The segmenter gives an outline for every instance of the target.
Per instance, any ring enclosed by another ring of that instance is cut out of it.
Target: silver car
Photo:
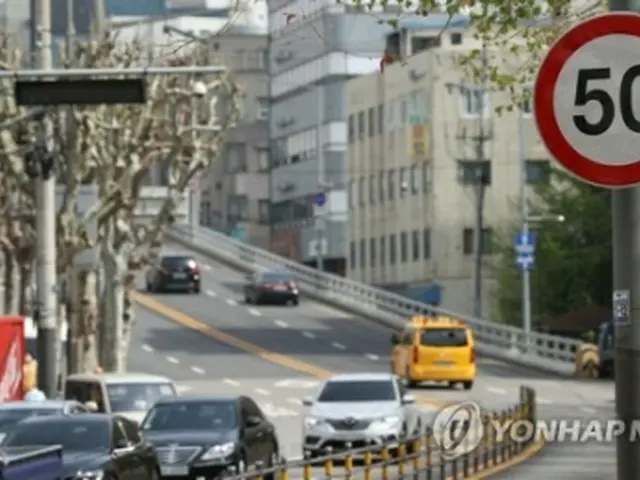
[[[303,452],[313,457],[324,455],[329,446],[334,453],[345,450],[350,443],[352,448],[361,448],[366,446],[387,444],[392,448],[396,446],[401,438],[416,434],[421,431],[421,421],[420,412],[415,403],[415,398],[407,393],[401,382],[395,375],[386,373],[356,373],[338,375],[327,380],[316,399],[304,398],[304,404],[311,407],[303,423]]]

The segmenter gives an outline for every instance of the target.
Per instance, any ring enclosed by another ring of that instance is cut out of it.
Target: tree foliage
[[[533,218],[538,216],[549,220],[530,223],[537,237],[535,266],[531,273],[531,289],[534,326],[541,321],[584,307],[593,306],[609,307],[612,288],[612,251],[610,191],[584,183],[560,171],[553,171],[550,184],[540,185],[536,188],[536,196],[531,205]],[[522,297],[521,274],[516,267],[513,244],[516,233],[520,230],[520,225],[515,223],[503,231],[495,273],[498,285],[495,295],[496,307],[500,321],[518,326],[522,326]],[[555,215],[564,215],[564,222],[554,220]]]

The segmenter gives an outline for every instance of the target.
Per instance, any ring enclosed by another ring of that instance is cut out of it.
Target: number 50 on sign
[[[569,30],[551,47],[540,68],[534,91],[535,118],[542,139],[549,151],[564,167],[585,181],[610,188],[631,186],[640,183],[640,54],[640,14],[619,12],[592,17]]]

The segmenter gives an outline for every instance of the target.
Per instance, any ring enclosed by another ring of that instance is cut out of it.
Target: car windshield
[[[236,428],[237,424],[237,418],[235,404],[230,401],[200,402],[191,401],[187,402],[163,403],[153,407],[142,422],[142,429],[146,431],[196,430],[202,430],[221,429],[226,430]]]
[[[261,281],[265,283],[275,283],[294,282],[294,276],[287,272],[267,272],[262,274]]]
[[[57,419],[51,422],[27,422],[18,424],[11,428],[1,445],[5,447],[10,446],[47,445],[62,445],[64,451],[81,451],[108,450],[110,446],[109,422],[85,421],[70,417],[63,420]]]
[[[421,332],[421,345],[425,346],[440,347],[460,347],[468,345],[467,331],[463,328],[430,328]]]
[[[161,267],[168,269],[174,269],[181,268],[187,265],[191,261],[190,257],[164,257],[161,261]]]
[[[61,410],[53,408],[43,409],[33,409],[22,408],[18,409],[0,409],[0,428],[6,425],[10,425],[32,416],[46,416],[56,414],[61,412]]]
[[[396,399],[396,393],[392,381],[388,380],[373,380],[369,381],[330,381],[326,383],[318,398],[318,402],[355,402],[378,401],[392,401]]]
[[[115,384],[108,384],[106,388],[112,412],[126,412],[145,411],[152,407],[156,402],[162,398],[169,397],[176,397],[177,395],[175,388],[172,384],[168,383],[137,383]]]

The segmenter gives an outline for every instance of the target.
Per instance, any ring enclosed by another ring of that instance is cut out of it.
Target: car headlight
[[[104,476],[104,472],[101,470],[96,470],[94,471],[80,471],[76,473],[75,479],[78,480],[102,480]]]
[[[314,417],[306,417],[303,423],[305,428],[312,428],[314,427],[325,423],[323,419],[318,418]]]
[[[379,425],[390,426],[394,426],[400,423],[401,421],[400,417],[396,416],[386,416],[377,419],[373,422]]]
[[[205,453],[201,455],[200,460],[208,460],[224,458],[229,456],[234,453],[236,446],[232,441],[227,443],[221,444],[210,447]]]

